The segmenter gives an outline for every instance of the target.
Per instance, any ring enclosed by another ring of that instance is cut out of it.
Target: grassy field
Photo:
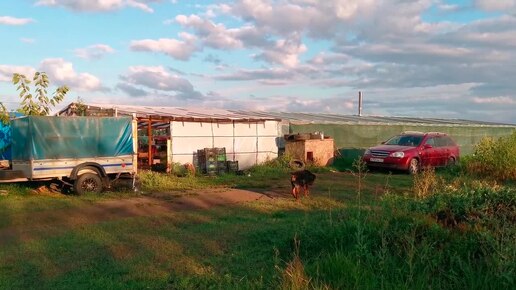
[[[9,194],[0,197],[0,289],[430,289],[513,289],[515,285],[516,231],[516,204],[514,187],[433,173],[414,179],[407,175],[342,173],[320,170],[311,197],[296,203],[288,194],[290,186],[286,169],[263,166],[250,172],[250,176],[192,177],[176,178],[150,173],[143,177],[143,192],[114,192],[101,196],[85,195],[80,197],[38,192],[19,186],[0,187]],[[63,213],[78,211],[112,200],[128,201],[144,196],[153,196],[153,192],[166,191],[159,196],[163,202],[172,202],[191,188],[199,192],[224,189],[230,187],[274,194],[274,198],[207,209],[160,212],[154,215],[137,216],[64,224],[54,221]],[[31,219],[42,214],[53,213],[46,223]]]

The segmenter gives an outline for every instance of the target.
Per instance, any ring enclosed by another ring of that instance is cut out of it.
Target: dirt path
[[[0,245],[17,241],[25,241],[41,235],[46,235],[78,226],[131,217],[152,216],[181,211],[206,209],[216,206],[221,206],[259,200],[272,200],[282,195],[272,192],[261,193],[253,191],[237,189],[209,189],[200,191],[190,191],[185,195],[178,196],[173,193],[158,193],[146,196],[122,199],[105,200],[70,209],[26,213],[22,216],[13,216],[12,225],[6,228],[0,229]]]

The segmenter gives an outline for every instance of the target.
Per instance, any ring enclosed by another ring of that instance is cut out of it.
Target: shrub
[[[494,186],[474,182],[470,184],[464,184],[458,189],[453,187],[445,188],[443,187],[432,195],[428,195],[416,200],[404,197],[394,196],[386,196],[384,200],[394,208],[403,208],[407,211],[421,213],[430,216],[444,226],[453,228],[459,226],[472,227],[481,226],[493,229],[492,225],[501,222],[512,227],[516,225],[516,190],[511,187]]]
[[[258,165],[255,167],[261,167],[259,166],[267,167],[285,169],[290,168],[289,164],[292,158],[290,156],[286,155],[283,155],[273,159],[270,159],[261,164],[262,165]]]
[[[473,156],[463,159],[464,168],[467,173],[479,176],[490,177],[500,181],[511,180],[516,180],[516,131],[514,131],[512,135],[506,137],[502,137],[497,140],[489,137],[483,138],[475,147]]]
[[[288,156],[283,155],[283,156],[265,161],[265,162],[254,166],[249,169],[252,175],[257,176],[274,176],[283,174],[290,171],[289,163],[290,159]]]

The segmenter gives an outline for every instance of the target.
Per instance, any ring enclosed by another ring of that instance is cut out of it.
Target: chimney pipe
[[[362,116],[362,93],[360,90],[359,93],[358,98],[359,96],[358,105],[358,116]]]

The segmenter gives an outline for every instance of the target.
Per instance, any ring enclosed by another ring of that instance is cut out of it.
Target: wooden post
[[[147,127],[148,135],[148,164],[150,167],[153,163],[152,148],[152,122],[151,117],[149,117],[148,124],[148,129]]]

